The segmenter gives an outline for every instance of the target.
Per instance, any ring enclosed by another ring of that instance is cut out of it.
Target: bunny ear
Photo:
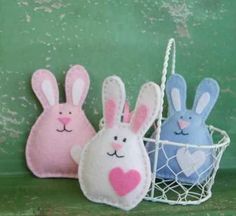
[[[169,115],[171,115],[176,112],[183,111],[186,109],[186,94],[187,88],[186,83],[184,79],[181,75],[177,74],[173,74],[168,80],[166,86],[166,92],[168,101],[169,109]]]
[[[202,80],[197,89],[193,107],[193,111],[202,116],[203,120],[205,121],[210,113],[216,102],[218,98],[219,94],[219,86],[217,82],[213,79],[209,78],[204,78],[206,79]]]
[[[87,95],[90,83],[89,77],[87,71],[80,65],[73,65],[69,70],[66,75],[65,86],[66,96],[67,102],[74,105],[75,106],[82,106]]]
[[[103,101],[103,112],[105,127],[110,128],[111,128],[116,124],[120,122],[125,102],[125,89],[124,85],[122,81],[119,77],[115,76],[112,76],[105,79],[103,85],[102,99]]]
[[[131,129],[134,133],[139,134],[143,136],[150,127],[154,121],[157,117],[160,109],[160,89],[158,85],[152,82],[147,82],[149,83],[144,84],[141,89],[136,103],[135,110],[131,118]]]
[[[32,87],[34,92],[38,98],[44,109],[50,106],[52,106],[59,103],[59,95],[57,82],[53,74],[49,71],[45,69],[39,69],[33,74],[31,82],[32,83]]]

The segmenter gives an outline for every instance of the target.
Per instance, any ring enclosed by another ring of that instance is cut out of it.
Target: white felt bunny
[[[144,198],[148,191],[151,180],[151,174],[150,163],[142,138],[157,117],[160,106],[160,90],[159,86],[152,82],[147,83],[143,85],[140,91],[134,112],[129,123],[121,122],[121,118],[126,98],[124,85],[120,78],[116,76],[112,76],[105,79],[103,86],[103,102],[104,128],[100,130],[94,138],[88,143],[79,156],[79,152],[73,147],[71,152],[72,156],[80,165],[78,174],[81,188],[85,196],[90,200],[95,202],[108,204],[125,210],[129,210],[133,208]]]

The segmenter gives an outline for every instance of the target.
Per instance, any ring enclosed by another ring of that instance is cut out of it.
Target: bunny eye
[[[69,112],[69,114],[72,114],[72,112]]]
[[[127,140],[127,138],[125,138],[124,137],[123,142],[126,142]]]
[[[63,112],[59,112],[60,116],[62,113]]]
[[[116,136],[114,136],[114,140],[117,140],[119,138]]]
[[[191,120],[192,118],[190,115],[189,119]]]
[[[183,119],[183,116],[180,116],[181,119]]]

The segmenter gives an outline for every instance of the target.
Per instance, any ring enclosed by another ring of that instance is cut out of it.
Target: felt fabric
[[[132,169],[127,172],[125,172],[119,167],[112,169],[109,174],[109,180],[111,185],[118,196],[124,196],[135,189],[137,187],[141,180],[141,177],[139,172],[135,170],[132,170]]]
[[[27,165],[34,175],[41,178],[52,177],[59,177],[76,178],[77,176],[78,166],[70,156],[70,149],[75,145],[81,148],[95,135],[95,130],[88,120],[82,108],[82,106],[87,95],[89,87],[89,77],[86,70],[81,65],[75,65],[67,72],[65,84],[67,102],[65,103],[59,104],[59,94],[56,79],[50,71],[43,69],[37,70],[32,77],[32,87],[43,107],[43,111],[32,128],[26,145],[26,159]]]
[[[124,108],[122,121],[126,123],[129,123],[132,115],[132,112],[130,112],[129,107],[128,101],[127,103],[126,101]]]
[[[100,130],[97,134],[86,146],[81,153],[79,149],[76,156],[76,150],[72,150],[72,157],[80,163],[79,172],[79,180],[81,188],[85,196],[90,200],[95,202],[108,204],[125,210],[129,210],[135,207],[145,196],[148,191],[151,181],[151,171],[149,159],[142,140],[144,135],[157,117],[160,106],[160,91],[159,86],[152,82],[144,84],[140,91],[135,110],[129,122],[127,121],[122,121],[122,113],[125,103],[125,88],[123,83],[119,77],[112,76],[105,79],[103,86],[103,102],[104,128]]]
[[[159,149],[156,174],[157,178],[170,179],[180,182],[194,184],[199,184],[206,180],[215,165],[214,151],[210,149],[201,148],[201,145],[212,145],[213,143],[212,137],[209,132],[205,123],[205,121],[215,104],[219,94],[219,86],[215,80],[208,78],[202,80],[197,89],[194,104],[191,110],[186,108],[186,93],[187,89],[185,80],[180,74],[173,74],[167,82],[166,89],[169,108],[168,118],[164,122],[161,129],[161,134],[160,136],[161,140],[166,140],[180,143],[195,144],[200,146],[196,148],[186,146],[184,147],[179,147],[174,145],[162,144]],[[148,143],[146,146],[148,151],[153,151],[150,155],[152,166],[154,162],[154,144]],[[152,137],[155,138],[155,131]]]

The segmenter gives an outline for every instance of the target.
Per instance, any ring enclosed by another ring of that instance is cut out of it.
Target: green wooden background
[[[96,128],[101,117],[101,87],[103,79],[107,76],[114,74],[121,76],[125,82],[128,96],[133,106],[140,86],[144,81],[152,80],[160,84],[161,71],[166,43],[170,37],[175,37],[177,41],[177,71],[186,77],[189,87],[189,104],[191,105],[194,95],[196,86],[204,77],[209,76],[218,80],[221,87],[221,94],[215,109],[208,120],[208,122],[227,131],[232,139],[231,145],[227,150],[221,164],[221,168],[236,168],[236,54],[235,49],[236,27],[236,1],[204,0],[198,1],[168,0],[56,0],[0,0],[0,175],[28,174],[25,164],[24,151],[27,137],[31,127],[42,110],[31,89],[30,82],[32,72],[39,68],[47,68],[54,72],[60,85],[61,95],[61,101],[64,100],[63,86],[65,73],[69,66],[75,64],[83,64],[89,72],[91,80],[91,87],[84,107],[89,118]]]

